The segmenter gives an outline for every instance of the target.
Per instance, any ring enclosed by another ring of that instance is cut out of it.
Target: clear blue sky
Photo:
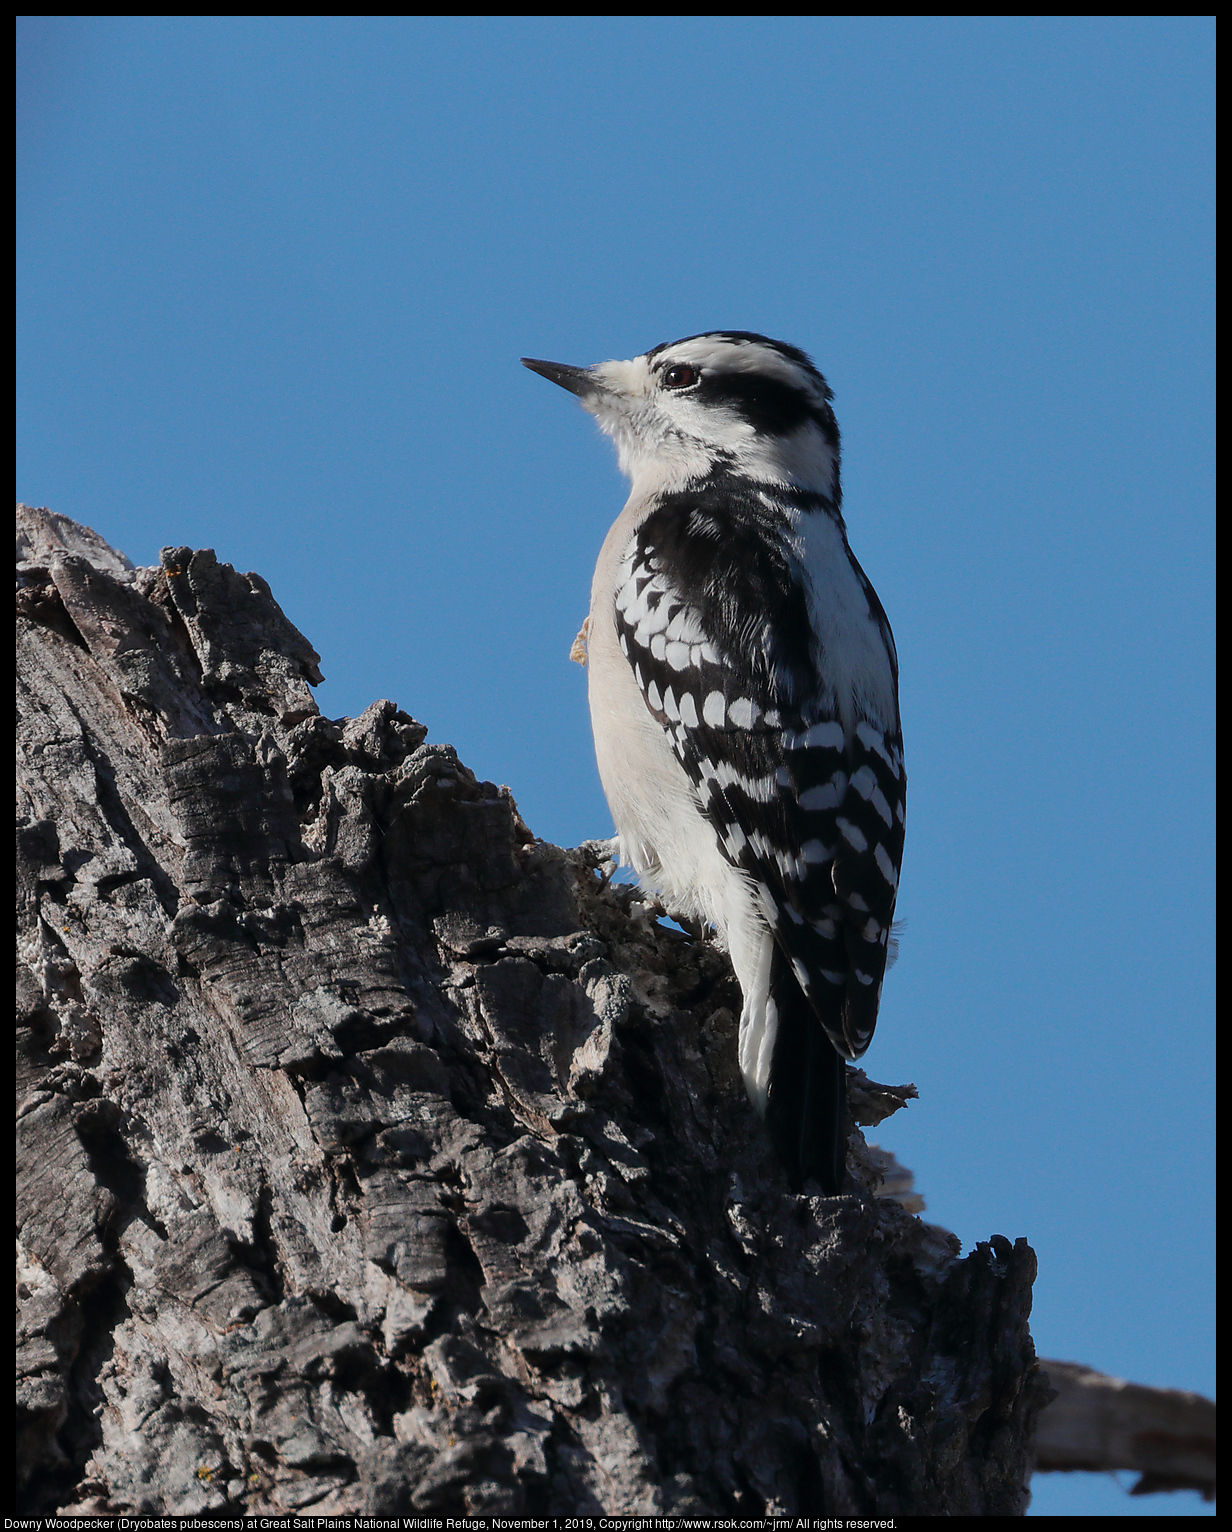
[[[911,806],[900,910],[908,924],[867,1066],[876,1079],[917,1081],[922,1098],[880,1135],[916,1173],[933,1217],[970,1243],[996,1232],[1029,1237],[1041,1260],[1033,1324],[1039,1350],[1149,1383],[1213,1390],[1213,21],[1200,19],[549,20],[32,18],[21,23],[20,496],[89,523],[140,563],[187,542],[261,574],[323,655],[322,709],[335,717],[391,696],[483,776],[510,784],[535,833],[566,844],[611,831],[591,755],[583,672],[568,662],[600,540],[624,496],[611,451],[567,396],[518,366],[522,354],[584,364],[713,327],[761,330],[811,351],[837,394],[850,539],[891,616],[899,646]],[[1202,1511],[1193,1495],[1130,1501],[1110,1479],[1039,1478],[1038,1510]]]

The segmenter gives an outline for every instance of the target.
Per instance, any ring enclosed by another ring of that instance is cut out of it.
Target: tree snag
[[[322,718],[311,697],[319,659],[255,574],[241,575],[206,550],[166,549],[159,568],[136,569],[89,530],[47,511],[19,511],[19,1467],[25,1512],[264,1512],[1016,1514],[1027,1504],[1034,1418],[1050,1394],[1027,1332],[1035,1256],[998,1236],[970,1252],[881,1192],[886,1165],[859,1134],[914,1093],[853,1078],[849,1191],[834,1199],[791,1195],[736,1072],[737,984],[715,947],[658,923],[652,903],[603,877],[596,847],[562,850],[533,838],[507,789],[479,781],[418,722],[384,700],[351,721]]]

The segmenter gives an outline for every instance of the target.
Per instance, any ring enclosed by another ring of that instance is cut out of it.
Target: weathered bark
[[[878,1193],[883,1164],[852,1127],[849,1194],[829,1199],[790,1194],[735,1071],[738,986],[716,948],[662,925],[639,894],[600,877],[594,848],[566,852],[533,839],[507,790],[481,782],[392,702],[333,723],[311,701],[318,659],[255,575],[240,575],[206,551],[166,550],[160,569],[135,570],[85,528],[41,511],[20,514],[19,1333],[20,1465],[27,1513],[67,1507],[183,1514],[227,1506],[257,1511],[1019,1513],[1026,1505],[1033,1418],[1048,1394],[1028,1334],[1033,1252],[997,1236],[962,1259],[957,1241]],[[857,1121],[875,1123],[914,1092],[870,1085],[857,1071],[851,1096]]]

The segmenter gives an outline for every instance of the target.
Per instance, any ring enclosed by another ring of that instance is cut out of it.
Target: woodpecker
[[[766,1123],[795,1190],[813,1177],[827,1196],[840,1194],[845,1170],[846,1061],[861,1058],[874,1034],[888,954],[905,830],[905,788],[895,643],[882,604],[849,547],[841,506],[839,437],[829,385],[803,350],[752,332],[724,331],[685,337],[628,360],[581,367],[523,358],[524,365],[573,393],[614,442],[632,493],[603,543],[594,576],[586,635],[591,719],[601,780],[615,823],[620,858],[670,910],[709,925],[729,952],[743,994],[738,1057],[749,1100]]]

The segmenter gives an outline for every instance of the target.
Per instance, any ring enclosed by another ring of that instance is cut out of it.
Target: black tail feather
[[[778,1011],[778,1028],[771,1067],[766,1124],[795,1191],[800,1191],[806,1178],[815,1177],[826,1195],[840,1195],[845,1172],[846,1130],[846,1063],[830,1041],[781,953],[775,953],[770,992]]]

